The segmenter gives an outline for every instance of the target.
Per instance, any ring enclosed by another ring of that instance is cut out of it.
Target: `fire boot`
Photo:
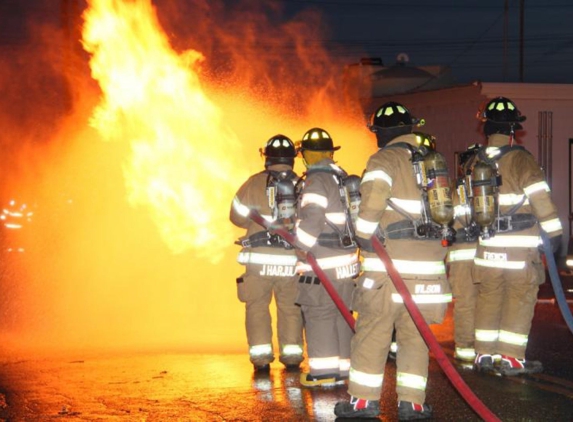
[[[337,374],[313,375],[309,373],[301,373],[300,382],[303,386],[308,387],[315,387],[326,386],[324,387],[332,386],[340,384],[344,384],[344,379]]]
[[[418,404],[410,402],[404,401],[400,401],[398,405],[398,417],[399,421],[428,419],[432,417],[433,412],[431,406],[424,404]]]
[[[255,373],[268,373],[270,370],[270,363],[274,361],[274,356],[272,353],[272,349],[270,352],[262,353],[258,352],[257,349],[268,348],[270,349],[270,346],[266,345],[260,346],[251,346],[250,351],[250,360],[254,367]]]
[[[481,354],[481,353],[476,356],[474,364],[475,364],[475,368],[477,371],[484,372],[494,372],[493,359],[492,355],[488,354]]]
[[[266,374],[270,372],[270,364],[265,364],[263,365],[254,365],[253,364],[255,373],[260,374]]]
[[[350,401],[341,401],[336,403],[334,410],[335,415],[339,418],[377,418],[380,413],[379,401],[375,400],[374,401],[370,400],[356,398],[352,396]]]
[[[506,355],[501,355],[501,362],[499,370],[502,375],[509,376],[513,376],[521,374],[527,374],[538,373],[543,371],[543,367],[540,361],[528,361],[524,359],[519,359],[511,357]]]

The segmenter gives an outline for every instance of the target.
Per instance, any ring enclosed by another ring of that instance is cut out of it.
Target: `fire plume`
[[[21,91],[26,94],[3,100],[15,139],[33,135],[46,143],[18,145],[21,157],[2,189],[20,194],[39,206],[25,241],[27,248],[0,279],[4,293],[0,299],[0,343],[33,350],[115,348],[136,349],[162,347],[199,351],[245,351],[246,341],[241,321],[245,306],[236,298],[235,279],[245,269],[235,261],[240,248],[233,243],[242,232],[229,223],[229,210],[234,194],[249,175],[264,169],[258,151],[270,137],[281,132],[296,142],[310,127],[323,126],[343,148],[334,158],[350,173],[360,174],[375,143],[366,129],[361,111],[343,108],[337,79],[342,68],[319,44],[307,41],[320,38],[321,19],[317,12],[303,12],[280,24],[276,16],[281,12],[274,2],[188,0],[152,0],[126,0],[87,0],[81,35],[70,35],[69,46],[80,40],[89,57],[89,78],[84,51],[70,49],[64,56],[55,40],[59,31],[40,32],[26,63],[41,63],[36,70],[14,65],[5,85],[30,79],[38,82],[35,97],[45,99],[45,73],[50,70],[66,81],[70,101],[58,110],[55,100],[45,101],[50,112],[39,113],[26,85]],[[16,98],[23,98],[22,110],[36,113],[27,120],[17,120]],[[295,172],[302,174],[302,163],[296,159]],[[16,77],[27,68],[26,78]]]
[[[149,1],[128,2],[112,0],[92,0],[84,15],[83,46],[91,55],[90,64],[92,75],[102,89],[102,99],[91,117],[91,123],[106,140],[130,143],[130,155],[123,168],[130,205],[148,209],[163,239],[173,252],[180,253],[193,249],[199,254],[215,261],[220,257],[218,251],[232,243],[231,231],[224,229],[219,222],[227,220],[230,201],[237,187],[237,181],[246,178],[245,170],[237,161],[242,151],[236,135],[224,124],[221,110],[205,95],[200,77],[202,53],[192,50],[178,54],[171,48]]]

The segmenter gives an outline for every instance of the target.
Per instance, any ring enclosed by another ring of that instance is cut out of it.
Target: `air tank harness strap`
[[[321,246],[334,249],[347,249],[357,247],[354,243],[346,241],[347,244],[345,244],[343,234],[339,233],[321,233],[318,237],[318,244]]]
[[[418,235],[415,224],[413,221],[405,219],[394,223],[389,224],[384,231],[384,237],[394,240],[404,239],[419,240],[425,240],[434,239],[434,236],[424,236]],[[383,242],[383,237],[379,236],[377,237]]]
[[[267,247],[272,247],[288,249],[292,249],[292,246],[287,242],[278,234],[271,235],[268,231],[261,231],[251,235],[247,238],[238,240],[234,243],[245,248],[250,248],[266,246]]]
[[[538,220],[533,214],[527,213],[521,213],[519,214],[507,215],[503,215],[496,219],[497,229],[496,227],[496,232],[501,233],[512,232],[519,231],[531,228],[536,224]]]
[[[480,233],[480,229],[478,225],[474,223],[470,225],[456,230],[455,243],[471,243],[477,241]]]

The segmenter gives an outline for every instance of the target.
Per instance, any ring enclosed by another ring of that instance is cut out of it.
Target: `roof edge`
[[[554,84],[532,83],[502,83],[480,82],[482,95],[491,98],[502,96],[510,98],[513,100],[518,99],[527,99],[556,100],[573,100],[573,84]]]

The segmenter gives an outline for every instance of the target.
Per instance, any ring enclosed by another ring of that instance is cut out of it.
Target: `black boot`
[[[493,359],[492,355],[488,354],[483,354],[479,353],[481,354],[477,354],[475,361],[475,369],[481,372],[493,372],[494,370]]]
[[[527,374],[538,373],[543,371],[543,367],[540,361],[532,361],[521,359],[514,358],[506,355],[502,355],[499,371],[502,375],[507,376],[513,376],[521,374]]]
[[[420,420],[427,419],[431,418],[433,413],[432,409],[429,405],[425,404],[417,404],[410,402],[404,401],[400,401],[398,407],[398,417],[399,421],[416,420]]]
[[[351,401],[341,401],[336,403],[334,411],[335,415],[339,418],[377,418],[380,413],[379,401],[375,400],[374,401],[370,400],[366,400],[366,407],[356,409],[357,405],[361,399],[351,397]]]

